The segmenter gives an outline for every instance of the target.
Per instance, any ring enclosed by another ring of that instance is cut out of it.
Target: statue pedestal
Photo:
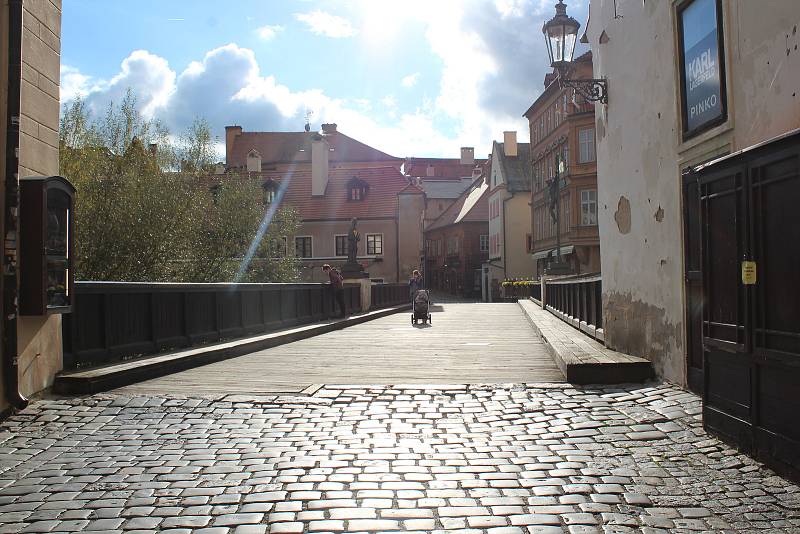
[[[372,284],[369,278],[362,277],[358,278],[348,278],[345,274],[343,282],[346,284],[356,284],[360,286],[360,297],[361,307],[360,311],[363,313],[367,312],[371,306],[371,286]]]
[[[343,264],[340,271],[342,275],[345,279],[354,279],[369,278],[369,274],[363,270],[362,265],[356,262],[348,262]]]

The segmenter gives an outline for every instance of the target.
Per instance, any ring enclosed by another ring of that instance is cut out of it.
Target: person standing
[[[422,276],[420,271],[415,269],[412,273],[412,276],[409,280],[409,291],[412,303],[415,295],[418,290],[423,289],[423,285]]]
[[[323,271],[329,276],[329,280],[331,296],[331,302],[335,301],[337,303],[340,310],[340,318],[346,318],[346,309],[344,299],[343,282],[343,278],[337,269],[333,268],[328,264],[324,264],[322,267]]]

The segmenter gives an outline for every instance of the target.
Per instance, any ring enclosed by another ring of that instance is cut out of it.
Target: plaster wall
[[[527,249],[527,236],[531,233],[530,220],[530,208],[529,204],[530,198],[527,192],[520,192],[515,194],[505,202],[505,247],[504,251],[506,262],[506,274],[508,278],[526,278],[535,276],[536,265]],[[501,206],[501,213],[504,211]]]
[[[650,359],[661,377],[679,384],[686,384],[683,272],[681,169],[727,152],[733,152],[800,126],[800,53],[794,48],[798,41],[796,26],[800,23],[800,11],[796,0],[771,0],[768,8],[749,0],[722,0],[728,111],[727,122],[686,142],[682,141],[676,13],[677,0],[652,2],[616,1],[621,18],[614,18],[614,0],[592,0],[587,36],[594,55],[594,76],[608,78],[609,104],[596,106],[598,202],[606,346]]]
[[[420,258],[423,251],[423,215],[425,208],[425,198],[423,194],[399,194],[398,200],[399,261],[399,276],[400,282],[409,279],[413,270],[417,269],[424,270],[420,262]]]
[[[326,263],[338,268],[347,261],[346,256],[335,256],[335,235],[347,235],[351,224],[349,220],[340,221],[303,221],[296,236],[312,236],[312,258],[301,258],[301,280],[308,282],[325,282],[328,278],[321,270],[321,266]],[[359,259],[360,264],[367,263],[367,270],[371,278],[383,278],[386,283],[397,281],[397,223],[395,219],[359,219],[357,227],[361,235],[357,254],[359,258],[366,255],[367,246],[366,241],[367,234],[383,234],[383,253],[380,261]],[[289,240],[290,253],[294,245],[294,238]]]

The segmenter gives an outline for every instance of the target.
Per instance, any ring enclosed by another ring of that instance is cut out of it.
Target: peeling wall
[[[595,77],[608,79],[609,104],[596,106],[599,229],[601,242],[606,344],[612,348],[651,359],[660,376],[681,385],[686,383],[684,344],[685,332],[681,169],[727,152],[732,152],[800,127],[800,49],[798,0],[770,0],[768,9],[751,0],[723,0],[725,63],[727,80],[728,122],[684,142],[681,134],[679,72],[675,10],[678,0],[616,3],[623,16],[616,19],[614,0],[592,0],[587,35],[593,53]]]

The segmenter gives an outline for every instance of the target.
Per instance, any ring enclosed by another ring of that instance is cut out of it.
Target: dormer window
[[[267,205],[275,201],[276,193],[278,188],[278,184],[272,179],[267,179],[262,185],[263,204]]]
[[[369,189],[369,185],[365,182],[354,176],[348,183],[348,201],[359,201],[364,200],[366,196]]]

